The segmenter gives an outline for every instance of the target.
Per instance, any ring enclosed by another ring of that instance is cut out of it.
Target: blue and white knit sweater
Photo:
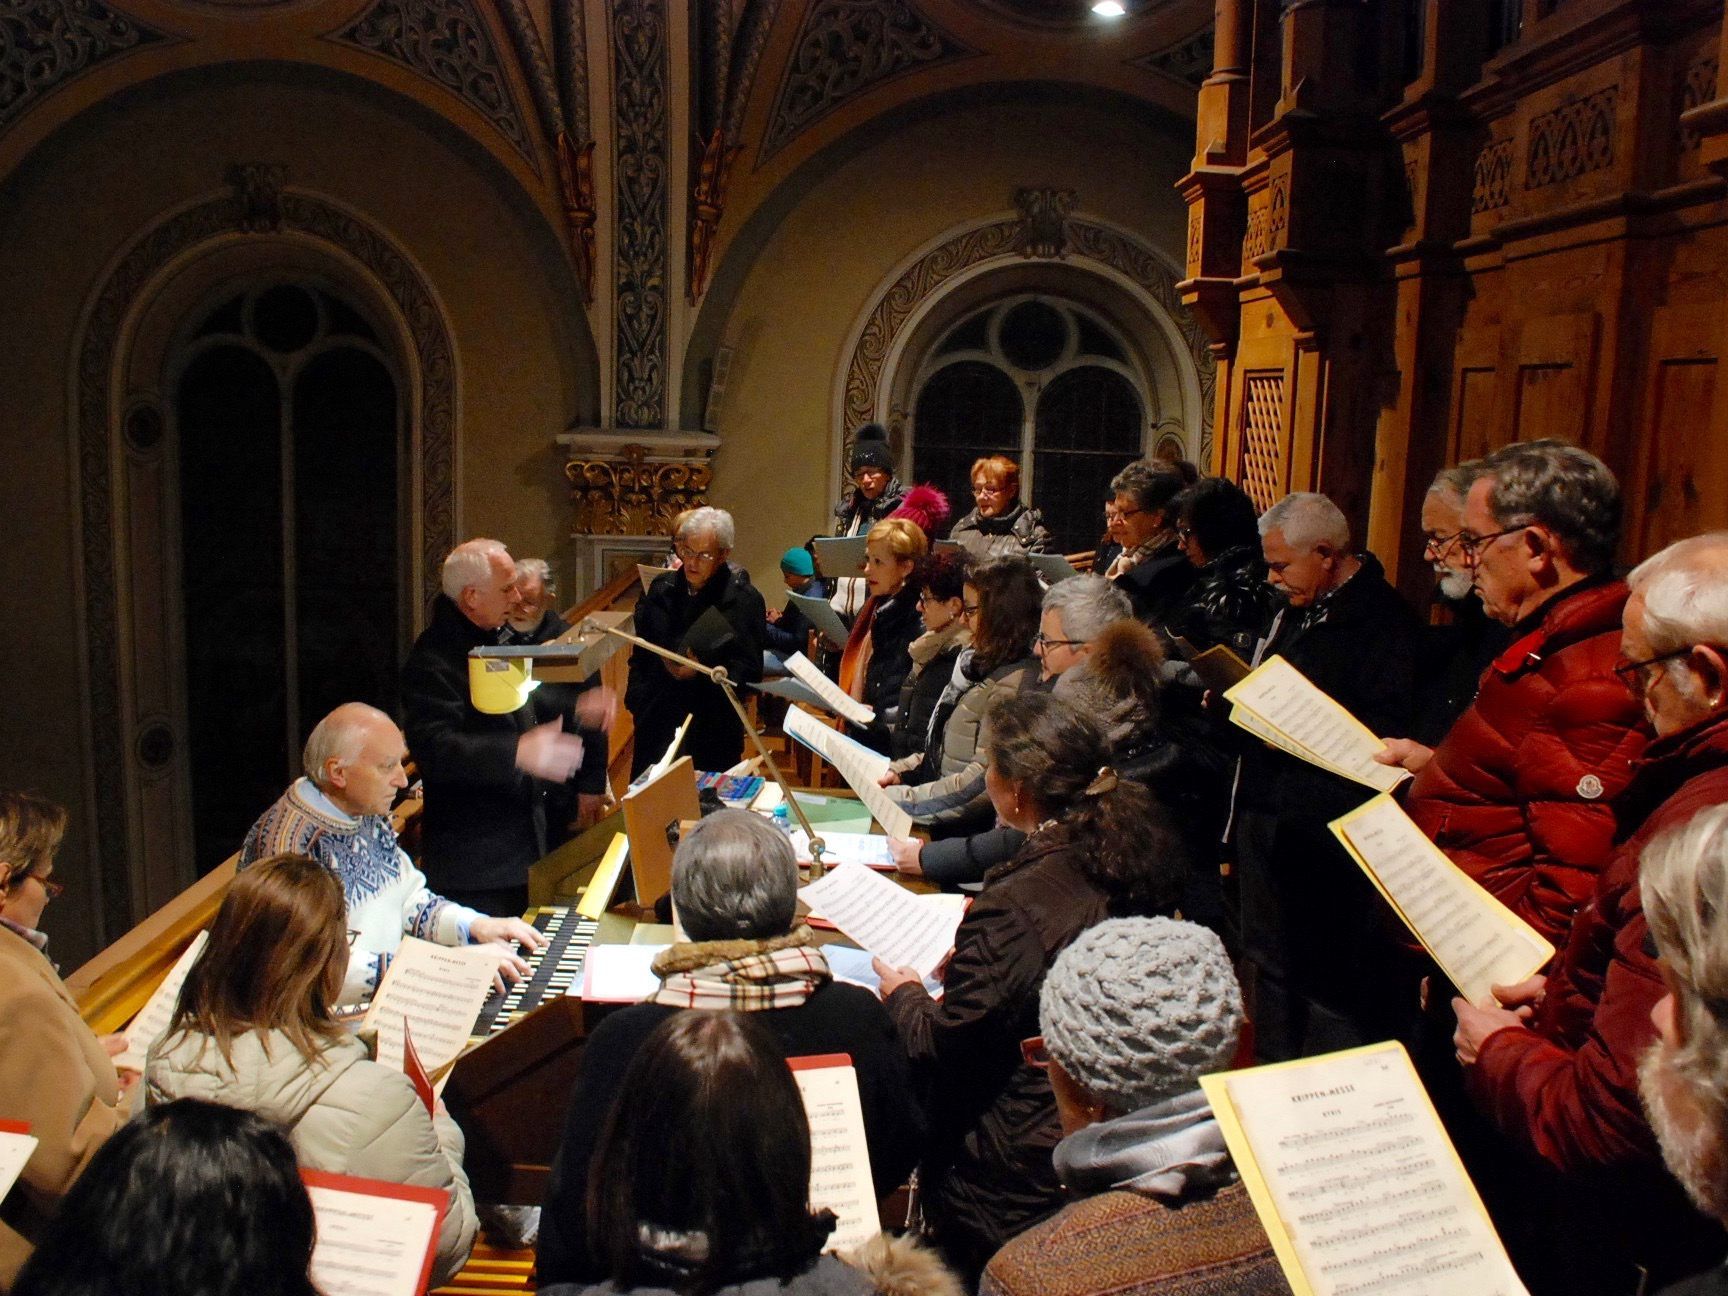
[[[346,897],[351,956],[342,996],[344,1003],[360,1002],[372,995],[404,934],[446,945],[467,944],[472,923],[482,915],[431,892],[425,878],[399,846],[389,815],[351,817],[334,805],[310,780],[302,776],[258,819],[244,840],[239,869],[281,853],[297,853],[317,860],[339,877]]]

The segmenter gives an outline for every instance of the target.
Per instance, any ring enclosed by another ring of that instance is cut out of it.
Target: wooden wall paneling
[[[1537,317],[1526,321],[1521,328],[1512,388],[1511,440],[1524,441],[1556,436],[1579,444],[1589,442],[1595,382],[1596,355],[1600,321],[1595,311]]]
[[[1499,379],[1501,330],[1496,326],[1461,329],[1455,354],[1447,461],[1450,465],[1481,457],[1501,443],[1496,420],[1497,403],[1501,385]]]
[[[1653,313],[1637,441],[1640,456],[1627,491],[1626,559],[1636,561],[1681,538],[1728,524],[1728,392],[1718,380],[1722,333],[1722,304],[1692,304],[1661,307]]]

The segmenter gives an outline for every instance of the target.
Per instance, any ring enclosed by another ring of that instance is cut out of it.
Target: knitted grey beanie
[[[1087,930],[1060,954],[1043,983],[1040,1005],[1040,1025],[1048,1052],[1081,1087],[1119,1113],[1134,1112],[1195,1089],[1201,1076],[1229,1067],[1244,1018],[1239,986],[1221,941],[1213,932],[1189,922],[1155,917],[1109,919]]]

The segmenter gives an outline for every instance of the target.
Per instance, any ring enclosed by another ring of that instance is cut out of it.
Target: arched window
[[[403,544],[399,535],[400,405],[398,388],[371,324],[338,297],[311,284],[277,283],[231,296],[198,320],[180,354],[172,404],[177,431],[182,625],[195,849],[200,873],[232,853],[259,812],[298,771],[300,749],[314,723],[341,701],[359,700],[395,711],[400,653],[398,604]]]
[[[1102,530],[1102,505],[1111,475],[1146,452],[1147,402],[1143,379],[1116,329],[1099,314],[1078,303],[1042,294],[1022,294],[994,301],[951,324],[932,347],[917,378],[912,431],[913,479],[935,483],[951,494],[957,515],[972,507],[968,470],[976,458],[1001,452],[1021,463],[1022,499],[1041,510],[1058,552],[1078,552],[1093,548]]]

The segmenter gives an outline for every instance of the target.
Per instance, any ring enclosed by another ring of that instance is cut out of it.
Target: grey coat
[[[1036,659],[1027,658],[1008,663],[977,682],[964,677],[963,666],[971,657],[963,653],[954,675],[961,692],[941,726],[940,741],[918,758],[909,757],[891,766],[904,778],[911,775],[925,781],[889,787],[886,792],[916,819],[927,825],[958,829],[970,823],[982,828],[993,815],[984,783],[984,761],[980,743],[983,722],[991,704],[1000,696],[1010,696],[1036,684],[1041,670]]]

